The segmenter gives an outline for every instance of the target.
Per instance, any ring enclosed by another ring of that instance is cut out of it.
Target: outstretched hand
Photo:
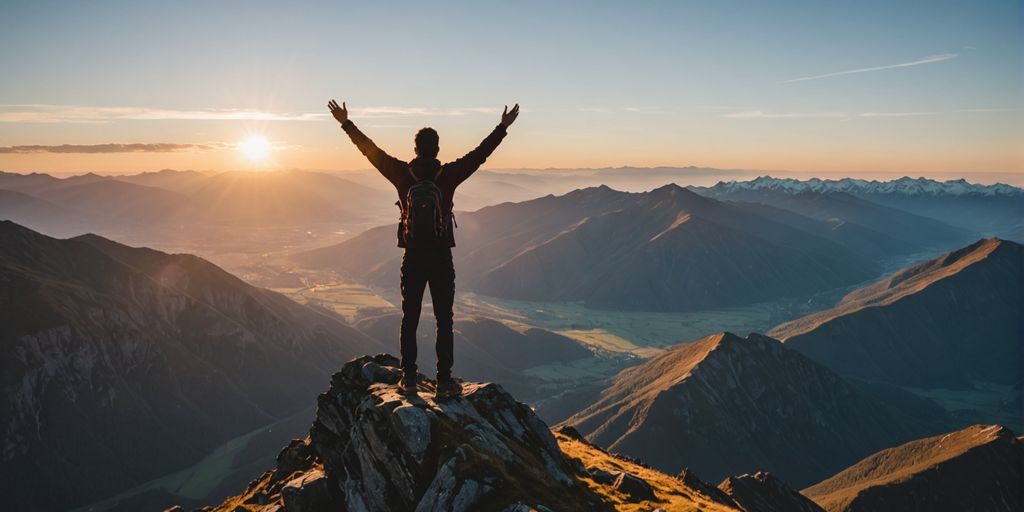
[[[515,121],[519,114],[519,105],[515,104],[511,111],[510,111],[506,105],[502,116],[500,124],[507,128]]]
[[[348,111],[344,101],[340,107],[336,101],[332,99],[327,105],[331,113],[336,120],[340,123],[344,124],[348,119]]]

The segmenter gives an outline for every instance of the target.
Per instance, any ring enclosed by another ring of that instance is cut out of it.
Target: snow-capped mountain
[[[1001,195],[1013,195],[1024,196],[1024,189],[1001,183],[986,185],[968,182],[964,179],[950,180],[942,182],[922,177],[918,178],[903,177],[895,180],[885,181],[846,178],[835,180],[812,178],[805,181],[791,178],[776,178],[769,176],[762,176],[750,181],[733,181],[719,182],[714,188],[727,192],[739,190],[760,190],[783,191],[792,193],[811,192],[827,193],[832,192],[846,192],[854,195],[871,194],[896,194],[916,196],[928,195],[932,196],[947,195],[953,196],[970,195],[994,196]]]
[[[803,202],[816,200],[854,198],[940,221],[955,228],[973,232],[975,237],[997,237],[1020,241],[1024,216],[1024,189],[1000,183],[989,185],[971,183],[963,179],[940,182],[932,179],[905,177],[890,181],[883,181],[848,178],[836,180],[778,178],[764,176],[748,181],[722,181],[710,188],[692,187],[697,192],[714,198],[771,204],[787,203],[799,198]]]

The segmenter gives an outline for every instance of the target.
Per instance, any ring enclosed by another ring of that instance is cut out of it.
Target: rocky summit
[[[564,457],[553,434],[528,406],[518,402],[497,384],[465,383],[461,397],[434,399],[434,383],[421,376],[418,394],[401,394],[394,384],[399,380],[398,360],[388,355],[358,357],[333,376],[330,389],[319,396],[316,418],[306,440],[295,440],[278,455],[277,467],[252,482],[244,492],[207,511],[290,511],[341,510],[374,512],[397,511],[536,510],[583,511],[612,509],[575,476],[579,470]]]

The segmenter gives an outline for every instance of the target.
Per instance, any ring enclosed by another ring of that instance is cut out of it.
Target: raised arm
[[[398,176],[406,167],[406,163],[389,155],[378,147],[372,140],[360,131],[348,117],[347,107],[344,101],[340,107],[333,98],[328,104],[331,113],[359,150],[380,173],[393,184],[397,183]]]
[[[460,183],[472,175],[480,167],[499,145],[507,133],[507,129],[516,119],[519,113],[519,107],[517,103],[510,111],[506,105],[500,122],[495,128],[477,147],[462,157],[446,166],[446,172],[453,173],[456,183]]]

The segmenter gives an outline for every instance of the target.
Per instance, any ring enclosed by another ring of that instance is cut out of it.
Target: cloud
[[[930,112],[918,111],[916,112],[865,112],[856,115],[860,117],[905,117],[922,116],[938,114],[940,112]]]
[[[81,145],[64,144],[60,145],[34,145],[0,146],[0,154],[66,153],[94,154],[111,153],[161,153],[194,150],[213,150],[225,148],[224,144],[183,144],[161,143],[133,143],[127,144],[109,143],[107,144]]]
[[[577,112],[596,113],[616,113],[620,112],[637,113],[661,113],[666,110],[661,107],[650,107],[629,106],[625,107],[579,107],[575,109]]]
[[[918,60],[914,61],[895,64],[855,69],[818,75],[802,77],[783,81],[782,83],[788,83],[813,80],[830,77],[892,69],[909,67],[949,60],[958,57],[960,54],[952,53],[928,56]]]
[[[237,109],[190,109],[186,110],[140,107],[100,107],[73,105],[28,104],[0,104],[0,122],[59,123],[104,123],[118,121],[186,120],[190,121],[315,121],[330,119],[329,112],[277,112]],[[353,117],[371,118],[458,116],[483,113],[497,115],[501,112],[498,108],[472,107],[442,108],[376,106],[349,109]]]
[[[726,114],[721,117],[736,119],[765,119],[788,118],[844,118],[849,117],[849,114],[841,112],[810,112],[788,113],[767,113],[759,110],[738,112]]]
[[[1012,112],[1022,110],[1021,108],[969,108],[944,111],[905,111],[883,112],[853,112],[831,111],[807,112],[766,112],[759,110],[738,111],[722,115],[724,118],[749,120],[754,119],[779,119],[824,118],[842,119],[859,118],[882,118],[927,116],[962,113],[993,113]]]

